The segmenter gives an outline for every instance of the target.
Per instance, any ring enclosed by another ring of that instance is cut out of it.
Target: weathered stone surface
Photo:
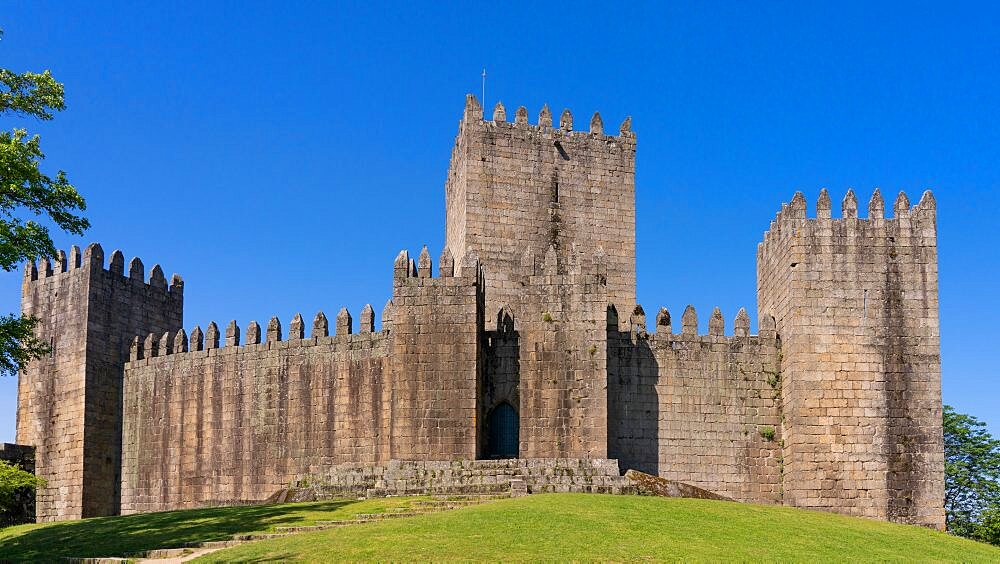
[[[750,316],[741,308],[727,336],[723,311],[713,310],[703,335],[693,306],[684,310],[676,335],[668,311],[660,307],[650,333],[644,309],[635,302],[635,134],[627,117],[616,136],[604,134],[603,119],[595,113],[586,131],[574,131],[568,109],[555,130],[547,105],[533,126],[520,106],[511,124],[501,103],[487,121],[477,99],[468,96],[446,180],[446,242],[435,278],[428,249],[400,252],[392,266],[392,299],[386,303],[378,333],[372,306],[362,308],[356,334],[346,307],[336,316],[334,337],[320,312],[307,339],[301,315],[293,317],[286,340],[275,316],[262,339],[260,325],[250,323],[243,346],[235,320],[227,326],[223,349],[215,322],[186,336],[180,323],[184,281],[154,266],[146,284],[141,260],[133,259],[126,277],[123,254],[115,251],[107,271],[99,244],[25,266],[22,290],[23,310],[40,318],[39,336],[53,344],[54,353],[21,372],[17,441],[37,447],[37,471],[51,483],[39,496],[39,517],[45,520],[264,500],[299,480],[318,479],[326,489],[308,495],[379,495],[492,488],[499,492],[635,490],[618,473],[618,466],[656,476],[639,479],[650,490],[676,494],[703,490],[741,501],[787,504],[939,527],[944,523],[935,201],[928,191],[912,209],[905,194],[896,197],[890,219],[877,191],[860,220],[853,190],[843,199],[843,218],[832,219],[830,195],[822,190],[813,219],[800,192],[781,208],[757,250],[759,334],[750,334]]]
[[[733,501],[732,499],[698,487],[633,470],[627,470],[624,477],[643,494],[663,497],[705,499],[724,501]]]

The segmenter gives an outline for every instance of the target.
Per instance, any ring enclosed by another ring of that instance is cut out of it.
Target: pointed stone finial
[[[900,191],[894,203],[894,217],[898,219],[899,218],[909,217],[910,211],[910,202],[904,191]]]
[[[134,362],[143,358],[142,353],[142,343],[138,336],[134,336],[130,345],[130,349],[129,358],[130,362]]]
[[[146,337],[143,342],[144,358],[154,358],[158,356],[158,341],[151,332]]]
[[[374,312],[373,308],[370,304],[366,304],[363,308],[360,314],[359,327],[359,333],[369,333],[374,332]]]
[[[801,191],[797,191],[794,195],[789,205],[786,217],[793,219],[806,219],[806,207],[807,207],[804,195]]]
[[[69,269],[79,269],[82,265],[82,253],[80,247],[76,245],[72,245],[70,250],[69,257]]]
[[[627,116],[623,121],[620,126],[619,131],[621,135],[631,135],[631,124],[632,120],[631,116]]]
[[[842,218],[847,219],[856,219],[858,216],[858,204],[856,196],[852,188],[849,188],[842,202]]]
[[[36,263],[32,258],[29,261],[25,263],[25,269],[24,278],[27,280],[38,280],[38,269]]]
[[[110,261],[109,270],[113,275],[124,276],[124,256],[121,250],[116,250],[112,253]]]
[[[498,101],[494,108],[493,117],[493,121],[496,123],[502,123],[506,122],[506,111],[504,105]]]
[[[338,313],[336,320],[336,336],[348,335],[352,333],[352,318],[346,307],[343,307]]]
[[[68,272],[69,268],[68,260],[65,251],[61,250],[57,250],[56,265],[59,273],[63,273]]]
[[[432,266],[431,259],[429,254],[428,247],[424,244],[418,259],[417,272],[418,278],[430,278],[432,273]]]
[[[327,337],[329,334],[328,320],[323,311],[319,311],[314,318],[312,328],[311,337]]]
[[[410,259],[409,261],[408,251],[404,249],[398,254],[394,262],[394,278],[399,279],[406,279],[409,275],[409,267]]]
[[[164,332],[160,338],[159,343],[158,356],[165,356],[169,355],[173,353],[173,340],[169,332]]]
[[[538,120],[538,125],[541,127],[552,127],[552,114],[547,104],[544,104],[540,112]]]
[[[245,344],[248,345],[255,345],[261,343],[261,330],[259,324],[253,319],[248,325],[246,329]]]
[[[776,339],[776,325],[774,317],[770,315],[764,314],[759,318],[759,335],[761,339]]]
[[[692,336],[697,335],[698,327],[698,323],[696,311],[692,305],[688,305],[685,309],[682,315],[682,334]]]
[[[442,252],[439,259],[439,277],[450,277],[454,276],[454,260],[450,251],[446,247]]]
[[[515,115],[515,124],[526,125],[528,122],[528,114],[527,110],[523,105],[517,108]]]
[[[671,318],[669,311],[665,307],[661,307],[658,312],[655,319],[655,325],[656,323],[655,331],[657,334],[668,335],[672,333]]]
[[[204,350],[204,336],[200,327],[196,325],[193,329],[190,338],[190,350],[195,352]]]
[[[289,340],[302,339],[304,338],[304,324],[303,319],[300,313],[296,313],[290,323],[289,332]]]
[[[475,249],[469,249],[461,261],[458,275],[466,277],[476,277],[480,275],[480,263],[478,253]]]
[[[226,347],[236,347],[240,345],[240,330],[235,320],[231,320],[226,329]]]
[[[133,257],[129,264],[129,278],[138,281],[143,282],[145,277],[144,272],[144,266],[141,260],[137,257]]]
[[[482,121],[483,117],[483,110],[481,105],[474,95],[470,93],[466,97],[464,112],[464,119],[467,121]]]
[[[165,290],[167,287],[167,282],[162,269],[159,264],[155,264],[150,273],[149,284],[152,287]]]
[[[173,345],[173,351],[176,353],[184,353],[188,352],[188,338],[185,331],[182,327],[176,334],[174,338]]]
[[[53,269],[51,259],[48,257],[43,257],[40,262],[40,267],[39,269],[43,277],[51,277],[53,274]]]
[[[391,299],[385,303],[382,313],[382,330],[383,332],[387,331],[391,329],[392,323],[393,303]]]
[[[564,109],[561,115],[560,120],[560,129],[565,132],[572,131],[573,125],[573,118],[571,113],[569,109]]]
[[[212,320],[207,327],[205,337],[207,349],[218,349],[220,344],[220,332],[216,323]]]
[[[734,335],[737,337],[748,337],[749,335],[750,319],[745,309],[741,307],[735,319],[734,326]]]
[[[724,319],[719,307],[715,307],[709,319],[709,335],[718,336],[724,335]]]
[[[179,274],[174,273],[171,277],[170,284],[170,292],[174,293],[183,291],[184,283],[183,279]]]
[[[637,304],[633,310],[629,320],[630,330],[631,333],[636,336],[645,336],[647,333],[645,313],[641,305]]]
[[[869,202],[868,209],[868,219],[883,219],[885,208],[884,201],[879,188],[876,188]]]
[[[922,195],[921,199],[919,200],[918,205],[921,210],[936,210],[936,200],[931,190],[925,190]]]
[[[817,218],[822,219],[829,219],[833,216],[831,211],[832,205],[828,190],[825,187],[821,189],[817,202]]]
[[[603,122],[599,112],[595,112],[590,122],[590,133],[595,134],[603,134]]]
[[[267,328],[267,332],[266,334],[267,342],[278,342],[282,340],[282,330],[280,321],[276,315],[270,319]]]
[[[104,251],[100,244],[96,243],[90,243],[84,250],[83,263],[87,266],[93,268],[104,268]]]

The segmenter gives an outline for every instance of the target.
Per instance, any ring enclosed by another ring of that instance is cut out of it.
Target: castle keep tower
[[[22,311],[41,320],[36,333],[52,345],[50,356],[32,362],[20,373],[17,421],[17,443],[36,446],[36,473],[47,480],[48,487],[38,492],[37,511],[40,520],[58,520],[118,514],[120,499],[120,482],[123,368],[133,334],[168,331],[182,327],[183,281],[175,274],[169,286],[158,264],[145,282],[143,264],[137,257],[130,262],[128,276],[124,272],[124,257],[119,250],[112,255],[109,269],[104,269],[104,254],[99,244],[92,244],[81,254],[79,248],[73,247],[68,258],[61,250],[54,265],[47,259],[27,264],[22,287]]]
[[[877,189],[871,199],[866,220],[858,218],[856,196],[850,191],[843,202],[841,219],[831,218],[831,201],[824,189],[817,203],[816,218],[807,218],[805,200],[800,192],[780,211],[758,249],[758,300],[761,313],[774,316],[782,350],[781,376],[784,452],[784,500],[786,504],[943,528],[943,449],[935,210],[935,201],[928,191],[913,209],[902,192],[895,201],[893,218],[886,218],[882,196]]]
[[[575,132],[570,111],[564,110],[555,127],[548,106],[542,109],[536,126],[528,123],[526,108],[518,108],[511,124],[501,103],[487,122],[475,97],[469,94],[452,154],[446,186],[446,246],[454,256],[477,255],[484,267],[486,284],[485,309],[489,321],[509,318],[508,330],[490,334],[485,387],[489,397],[483,403],[484,432],[490,433],[490,412],[508,403],[519,418],[521,457],[607,457],[606,322],[608,303],[630,312],[635,302],[635,207],[634,188],[635,138],[626,119],[617,136],[604,134],[601,117],[596,113],[585,130]]]

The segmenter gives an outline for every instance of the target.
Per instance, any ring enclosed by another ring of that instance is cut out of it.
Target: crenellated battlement
[[[933,237],[936,218],[936,200],[930,190],[925,191],[917,204],[911,207],[909,198],[903,190],[899,192],[892,206],[892,217],[887,215],[885,201],[880,189],[876,188],[868,201],[866,218],[859,217],[857,197],[853,189],[848,189],[841,203],[841,217],[833,217],[831,199],[827,189],[822,188],[814,207],[815,216],[809,217],[807,210],[807,202],[802,192],[796,192],[791,201],[783,204],[776,214],[758,247],[759,253],[767,249],[774,240],[790,235],[788,231],[803,228],[821,228],[831,227],[836,224],[849,225],[859,228],[871,227],[876,228],[911,228],[920,236]]]
[[[759,334],[750,334],[750,318],[745,308],[740,307],[734,319],[731,333],[726,334],[726,323],[720,308],[715,307],[710,315],[707,333],[699,334],[697,312],[693,305],[688,304],[681,317],[681,331],[675,334],[671,314],[667,308],[661,307],[656,314],[652,332],[648,332],[646,314],[641,305],[637,305],[627,319],[620,316],[612,305],[608,310],[608,328],[632,335],[632,339],[645,339],[650,342],[669,343],[680,341],[699,341],[711,343],[723,340],[734,342],[748,339],[775,340],[775,319],[769,315],[761,316],[758,323]]]
[[[69,254],[59,249],[55,258],[44,257],[37,261],[31,260],[24,264],[24,284],[26,289],[32,287],[36,283],[50,278],[73,274],[78,271],[101,271],[111,278],[129,280],[145,285],[150,289],[171,293],[182,294],[184,283],[182,277],[176,273],[172,275],[169,284],[160,265],[156,263],[145,278],[142,260],[135,256],[130,262],[128,274],[124,273],[124,254],[119,250],[114,250],[107,265],[103,249],[99,243],[91,243],[82,252],[78,246],[72,245]]]
[[[234,319],[226,325],[225,340],[221,339],[218,326],[214,321],[209,323],[205,332],[197,325],[191,329],[190,337],[183,328],[175,332],[149,333],[143,337],[135,336],[131,341],[128,367],[135,366],[137,362],[154,360],[168,356],[191,354],[207,355],[236,353],[242,351],[298,347],[367,341],[383,338],[389,334],[383,318],[383,331],[374,332],[374,310],[370,304],[363,308],[359,333],[353,333],[352,320],[347,308],[342,308],[338,314],[335,335],[329,335],[327,319],[323,311],[319,311],[314,318],[310,335],[306,338],[302,315],[296,313],[290,324],[289,334],[283,338],[281,320],[276,316],[271,318],[263,335],[258,321],[249,321],[244,334]]]
[[[496,128],[507,128],[527,131],[541,135],[574,139],[598,139],[608,141],[616,141],[634,145],[635,141],[635,134],[631,129],[631,117],[626,117],[619,126],[618,135],[606,135],[604,131],[604,122],[599,112],[593,112],[587,130],[574,130],[574,120],[572,112],[568,109],[564,109],[559,117],[558,125],[554,126],[552,113],[547,104],[543,105],[534,124],[529,123],[527,107],[521,105],[515,110],[513,122],[508,121],[506,106],[500,101],[494,107],[491,120],[485,119],[481,102],[471,93],[466,95],[466,102],[462,120],[462,127],[473,124]]]

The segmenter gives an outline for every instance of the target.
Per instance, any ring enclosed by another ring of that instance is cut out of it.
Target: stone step
[[[156,559],[177,558],[189,555],[193,553],[195,549],[190,547],[184,548],[174,548],[156,549],[147,551],[143,554],[143,558],[148,559]]]

